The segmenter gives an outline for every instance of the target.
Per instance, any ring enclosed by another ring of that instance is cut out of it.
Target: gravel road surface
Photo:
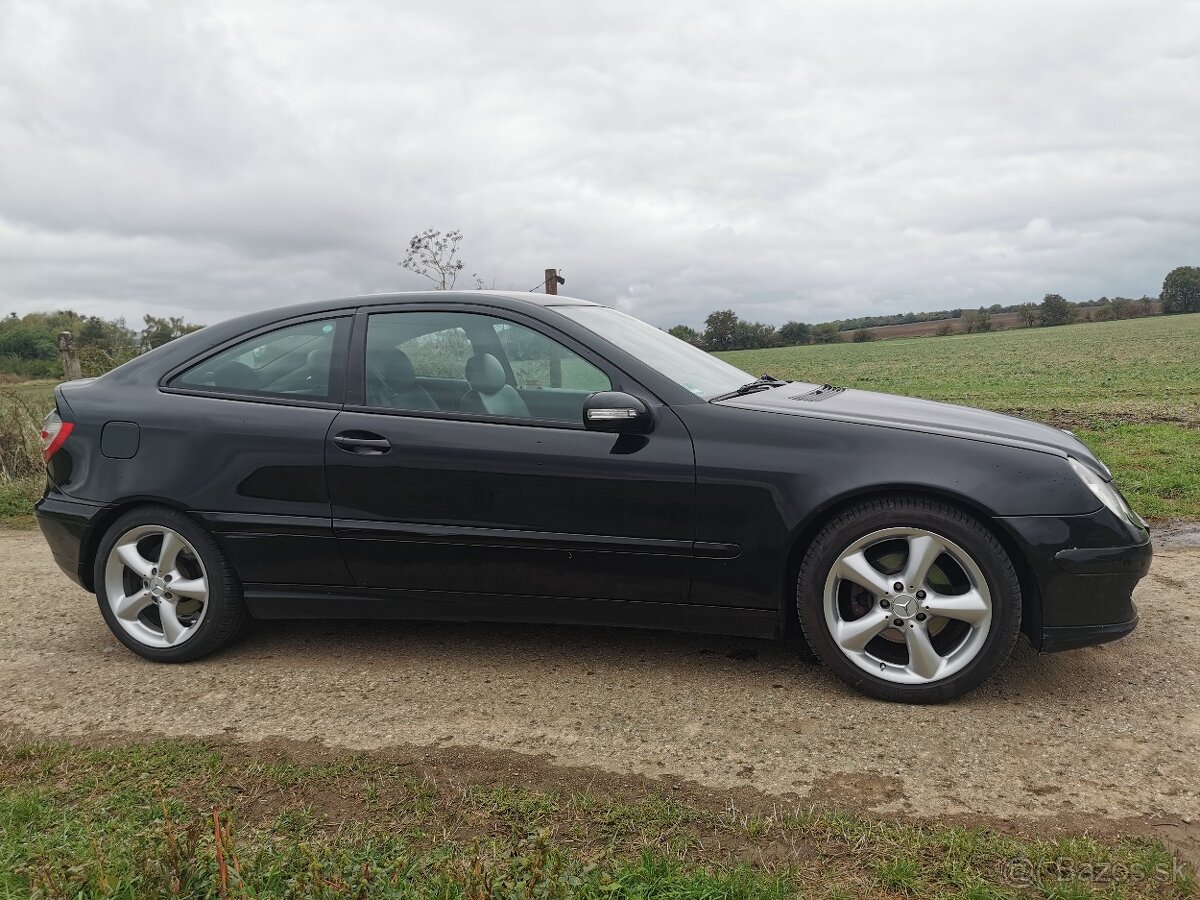
[[[824,669],[801,664],[781,645],[747,640],[584,628],[339,622],[260,623],[230,651],[184,667],[153,664],[128,653],[108,632],[92,599],[59,572],[38,532],[0,530],[0,734],[89,738],[120,734],[299,740],[355,749],[432,745],[539,754],[544,763],[685,779],[717,789],[750,789],[803,801],[921,818],[1116,823],[1158,833],[1194,860],[1200,843],[1200,550],[1168,543],[1136,593],[1143,620],[1135,634],[1112,645],[1040,657],[1023,640],[996,679],[963,700],[939,708],[889,705],[854,695]]]

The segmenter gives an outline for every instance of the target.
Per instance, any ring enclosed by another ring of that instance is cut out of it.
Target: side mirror
[[[647,433],[653,429],[653,415],[647,404],[639,398],[622,392],[609,391],[595,393],[586,398],[583,405],[583,415],[584,425],[588,430],[613,433]]]

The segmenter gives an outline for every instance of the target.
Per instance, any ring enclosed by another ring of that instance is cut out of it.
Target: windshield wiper
[[[791,382],[785,380],[781,380],[765,373],[753,381],[743,385],[731,392],[712,398],[711,402],[715,402],[741,396],[763,390],[768,390]]]

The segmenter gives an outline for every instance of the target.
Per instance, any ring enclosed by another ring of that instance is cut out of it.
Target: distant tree
[[[872,342],[877,339],[875,334],[870,328],[859,328],[853,332],[852,341],[856,343]]]
[[[1200,312],[1200,266],[1182,266],[1173,270],[1166,276],[1160,296],[1163,314],[1173,314],[1193,312]]]
[[[1112,321],[1118,317],[1115,303],[1108,303],[1108,304],[1095,307],[1091,313],[1092,320],[1096,322],[1101,322]]]
[[[991,314],[988,310],[981,306],[975,315],[975,330],[978,332],[988,332],[992,330],[992,325]]]
[[[1076,307],[1060,295],[1047,293],[1039,307],[1038,314],[1039,324],[1043,326],[1053,326],[1069,324],[1076,318],[1078,311]]]
[[[677,338],[693,345],[699,346],[701,339],[701,335],[694,329],[686,325],[680,324],[669,329],[668,333]]]
[[[10,356],[22,360],[53,359],[57,353],[57,346],[51,334],[23,321],[9,319],[0,330],[0,356]]]
[[[781,343],[787,346],[807,344],[811,341],[812,325],[796,321],[789,321],[780,328],[778,333]]]
[[[438,290],[448,290],[454,287],[457,277],[466,265],[458,257],[458,248],[462,238],[461,230],[448,231],[443,235],[439,230],[429,228],[412,237],[406,255],[399,265],[430,280]]]
[[[739,320],[737,314],[732,310],[719,310],[709,314],[705,321],[705,330],[702,337],[703,345],[707,350],[716,351],[735,349],[735,333]]]
[[[838,324],[833,322],[815,325],[812,330],[812,339],[814,343],[821,344],[825,344],[842,342],[843,338],[838,328]]]
[[[1117,297],[1112,300],[1110,307],[1116,319],[1127,319],[1134,318],[1138,313],[1138,309],[1137,304],[1133,300],[1121,297]]]
[[[106,320],[96,316],[89,316],[82,324],[76,337],[80,348],[95,347],[111,352],[119,352],[132,351],[136,346],[136,334],[128,328],[124,319]]]
[[[1035,304],[1029,303],[1023,303],[1016,309],[1019,319],[1023,322],[1026,327],[1032,327],[1038,324],[1039,318],[1039,313],[1038,308]]]
[[[936,332],[936,336],[947,336],[953,333],[953,327],[950,322],[946,322],[939,326]]]
[[[182,317],[157,317],[147,314],[144,318],[145,327],[141,335],[141,345],[143,350],[150,350],[161,346],[188,333],[200,330],[201,326],[184,322]]]
[[[759,349],[777,346],[779,342],[778,335],[774,326],[768,324],[753,322],[739,321],[735,326],[733,342],[736,349]]]

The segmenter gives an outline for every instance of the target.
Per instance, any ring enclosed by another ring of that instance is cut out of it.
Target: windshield
[[[733,391],[754,379],[747,373],[649,324],[608,307],[594,306],[555,306],[555,311],[575,321],[649,365],[678,385],[705,399],[710,399]]]

